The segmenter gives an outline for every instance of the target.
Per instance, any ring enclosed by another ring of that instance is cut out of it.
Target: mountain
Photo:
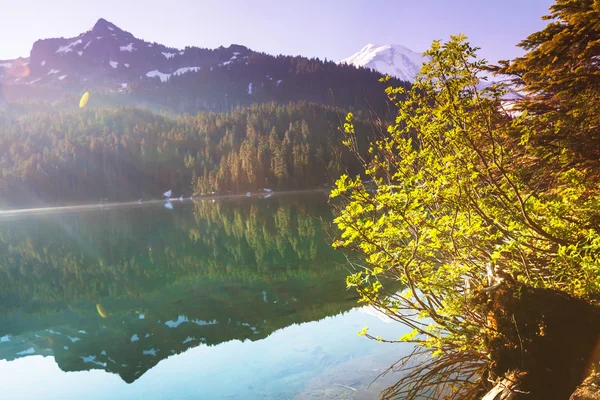
[[[213,50],[191,47],[182,50],[144,41],[121,29],[115,25],[101,18],[97,22],[92,29],[72,38],[56,38],[39,40],[34,43],[29,59],[23,59],[3,61],[0,65],[6,68],[1,76],[4,84],[48,85],[59,84],[71,85],[84,83],[89,88],[112,86],[125,89],[130,81],[144,77],[164,82],[172,76],[207,68],[239,63],[244,63],[251,51],[243,46],[234,46]]]
[[[386,45],[368,44],[359,51],[351,56],[340,61],[340,63],[361,67],[370,68],[383,74],[398,78],[400,80],[412,82],[419,71],[423,61],[422,53],[415,52],[401,45]]]
[[[85,90],[92,93],[90,106],[143,105],[175,112],[225,111],[234,107],[266,102],[310,101],[326,105],[333,105],[350,110],[376,111],[380,115],[387,110],[387,100],[378,80],[382,75],[368,69],[298,56],[276,56],[253,51],[242,45],[234,45],[212,49],[193,47],[179,49],[145,41],[101,18],[91,29],[75,37],[43,39],[35,42],[28,58],[0,61],[0,103],[30,103],[41,100],[73,105]],[[398,79],[396,85],[407,85]]]
[[[27,58],[0,60],[0,208],[91,203],[104,199],[119,201],[155,198],[170,188],[177,194],[242,193],[268,188],[283,190],[322,187],[345,170],[353,174],[358,173],[360,164],[341,143],[343,135],[339,129],[348,110],[355,114],[357,145],[366,153],[368,138],[381,126],[365,122],[375,118],[386,122],[394,116],[378,72],[366,68],[298,56],[269,55],[238,45],[208,49],[193,47],[178,49],[140,39],[101,18],[90,30],[74,37],[47,39],[36,41]],[[409,87],[411,83],[393,79],[391,85]],[[88,100],[84,109],[79,109],[80,100],[86,91]]]

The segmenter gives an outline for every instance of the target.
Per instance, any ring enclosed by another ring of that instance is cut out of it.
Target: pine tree
[[[551,21],[544,29],[531,35],[519,44],[528,53],[510,62],[502,62],[502,67],[494,69],[498,72],[512,76],[520,91],[526,97],[521,101],[516,102],[515,108],[530,115],[530,119],[524,121],[534,123],[536,129],[523,139],[533,141],[534,147],[541,146],[556,167],[569,167],[576,163],[584,167],[588,165],[596,168],[600,167],[600,85],[600,7],[598,1],[590,0],[558,0],[551,8],[551,14],[544,18]]]

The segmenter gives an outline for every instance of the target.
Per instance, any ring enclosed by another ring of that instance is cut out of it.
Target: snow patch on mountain
[[[117,68],[117,67],[119,63],[115,61],[110,60],[109,63],[112,68]]]
[[[146,75],[146,76],[152,78],[157,77],[162,81],[160,82],[165,82],[169,79],[171,74],[163,73],[157,70],[152,70],[154,71],[149,71]]]
[[[180,68],[171,74],[169,73],[164,73],[157,70],[150,71],[145,75],[150,78],[158,77],[162,82],[166,82],[172,76],[178,76],[190,72],[195,72],[199,71],[203,68],[197,66],[195,67],[186,67]]]
[[[60,46],[56,53],[67,53],[72,51],[72,47],[74,47],[82,43],[82,41],[83,40],[79,39],[73,42],[72,42],[65,46]]]
[[[168,59],[173,58],[176,54],[177,53],[163,52],[162,51],[163,56]]]
[[[340,61],[340,62],[359,67],[364,67],[373,69],[383,74],[389,75],[407,81],[414,81],[416,75],[419,71],[424,60],[422,53],[415,52],[402,45],[386,45],[368,44],[359,51],[351,56]]]
[[[129,43],[128,45],[124,46],[120,46],[120,51],[134,52],[135,48],[133,43]]]
[[[179,75],[192,71],[192,72],[196,72],[202,69],[201,67],[183,67],[185,68],[180,68],[173,73],[173,75]]]

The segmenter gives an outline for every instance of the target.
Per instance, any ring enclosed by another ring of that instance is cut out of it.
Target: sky
[[[552,0],[273,0],[0,0],[0,37],[4,38],[0,47],[0,59],[9,59],[28,55],[33,43],[38,39],[54,37],[73,37],[92,28],[96,21],[102,17],[139,38],[179,48],[190,46],[212,48],[234,44],[244,45],[254,50],[274,54],[300,55],[338,61],[351,55],[367,44],[401,44],[415,51],[425,51],[435,39],[445,40],[452,34],[462,33],[467,35],[472,44],[481,48],[480,55],[491,62],[513,58],[523,53],[515,45],[529,34],[543,28],[548,23],[540,18],[547,13]]]

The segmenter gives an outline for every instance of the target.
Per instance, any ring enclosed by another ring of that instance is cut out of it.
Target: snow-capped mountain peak
[[[0,78],[4,85],[24,85],[70,87],[77,91],[80,87],[90,88],[110,86],[123,89],[135,81],[142,79],[155,79],[163,83],[172,77],[187,73],[195,73],[204,68],[222,67],[227,68],[232,64],[245,63],[252,51],[241,45],[232,45],[227,48],[209,49],[194,47],[178,49],[140,39],[101,17],[91,29],[75,37],[42,39],[35,42],[26,63],[18,60],[8,60],[0,61]]]
[[[423,62],[423,55],[404,46],[388,44],[386,45],[368,44],[359,51],[351,56],[340,61],[342,63],[369,68],[373,69],[383,74],[387,74],[405,81],[412,82],[419,71]]]
[[[122,30],[115,25],[108,21],[103,18],[100,18],[95,24],[91,31],[92,32],[100,34],[105,33],[109,33],[114,32],[112,33],[122,32]]]

